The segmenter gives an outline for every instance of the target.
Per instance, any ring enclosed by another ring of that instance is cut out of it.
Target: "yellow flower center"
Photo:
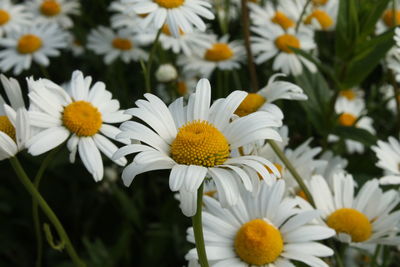
[[[5,133],[6,134],[15,141],[16,141],[16,131],[14,127],[9,120],[7,116],[0,116],[0,131]]]
[[[348,99],[349,100],[354,100],[356,97],[356,95],[354,91],[349,89],[350,90],[344,90],[340,91],[340,95]]]
[[[168,25],[166,24],[164,24],[162,28],[162,32],[166,35],[170,36],[172,35]],[[185,34],[181,28],[179,28],[179,35],[183,35]]]
[[[77,101],[72,103],[65,107],[63,112],[62,119],[64,126],[69,130],[74,133],[78,136],[83,137],[93,136],[98,132],[101,127],[102,123],[102,119],[101,114],[96,107],[94,107],[91,103],[84,101]]]
[[[289,47],[300,48],[300,42],[294,35],[288,34],[284,34],[276,38],[275,43],[276,47],[282,51],[288,53],[293,53],[292,49]]]
[[[342,113],[339,117],[339,124],[345,126],[353,126],[355,123],[357,119],[355,116],[349,113]]]
[[[324,5],[330,0],[312,0],[313,4],[316,5]]]
[[[394,14],[392,9],[390,9],[385,11],[383,16],[383,20],[387,27],[392,27],[396,26],[400,24],[400,10],[396,10],[395,14]]]
[[[294,26],[295,24],[295,22],[286,16],[283,12],[278,11],[274,14],[276,15],[270,20],[273,22],[279,25],[284,29],[286,30],[287,29]]]
[[[214,61],[216,62],[230,59],[234,54],[234,53],[227,43],[215,43],[214,45],[205,52],[204,58],[209,61]]]
[[[41,4],[40,9],[41,13],[46,16],[51,17],[58,15],[61,11],[61,6],[57,1],[53,0],[46,0]]]
[[[24,54],[28,54],[33,53],[40,49],[42,46],[42,40],[38,36],[31,34],[27,34],[20,37],[20,38],[18,42],[17,49],[19,53]]]
[[[343,208],[338,210],[337,210],[330,215],[327,219],[327,225],[338,233],[345,233],[351,236],[353,242],[361,242],[365,241],[369,239],[372,233],[372,226],[366,215],[354,209],[348,208]]]
[[[304,23],[307,24],[311,24],[312,20],[315,19],[318,21],[322,28],[323,29],[325,30],[332,26],[334,22],[333,23],[333,19],[324,11],[319,9],[315,9],[305,20]]]
[[[204,195],[206,195],[210,197],[214,197],[214,195],[218,192],[216,190],[212,190],[210,191],[204,192]]]
[[[160,6],[165,8],[170,9],[177,8],[184,4],[185,0],[152,0]]]
[[[177,163],[187,165],[198,165],[206,167],[211,167],[222,164],[226,161],[230,154],[230,149],[228,141],[222,133],[215,127],[207,121],[194,121],[188,123],[180,128],[176,138],[171,145],[171,156]]]
[[[112,42],[113,47],[117,49],[125,51],[128,50],[132,49],[133,45],[132,43],[129,39],[119,38],[115,38]]]
[[[6,24],[10,19],[10,15],[7,11],[0,9],[0,26]]]
[[[186,83],[182,81],[178,81],[177,84],[177,93],[181,96],[182,96],[186,95],[188,91]]]
[[[266,99],[262,96],[256,93],[249,93],[246,97],[241,103],[237,109],[236,108],[235,114],[241,117],[245,116],[257,111],[266,101]]]
[[[309,201],[307,197],[307,196],[303,190],[301,190],[297,192],[297,196],[301,197],[302,198],[307,201]]]
[[[272,225],[261,219],[255,219],[248,222],[241,227],[237,233],[235,238],[234,245],[237,255],[246,263],[254,265],[263,265],[274,262],[279,256],[283,250],[283,240],[280,231]]]

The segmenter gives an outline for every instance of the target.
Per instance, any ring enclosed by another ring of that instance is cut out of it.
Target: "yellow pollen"
[[[278,11],[274,14],[276,15],[270,20],[273,22],[279,25],[284,29],[286,30],[287,29],[294,26],[295,24],[295,22],[286,16],[283,12]]]
[[[120,50],[127,51],[125,50],[130,50],[133,46],[132,42],[128,39],[120,38],[115,38],[112,42],[113,47]]]
[[[204,58],[209,61],[215,61],[215,62],[227,60],[231,58],[234,54],[234,53],[227,43],[215,43],[214,45],[205,52]]]
[[[152,0],[160,6],[165,8],[170,9],[177,8],[184,4],[185,0]]]
[[[40,9],[41,13],[46,16],[51,17],[58,15],[61,11],[61,6],[57,1],[53,0],[46,0],[41,4]]]
[[[297,196],[301,197],[302,198],[307,201],[309,201],[304,191],[303,190],[299,190],[301,191],[298,191]]]
[[[172,34],[170,30],[168,25],[166,24],[164,24],[162,28],[162,32],[166,35],[171,36]],[[179,35],[183,35],[185,34],[181,28],[179,28]]]
[[[355,116],[349,113],[342,113],[339,117],[339,124],[343,126],[353,126],[355,123],[357,119]]]
[[[9,120],[7,116],[0,116],[0,131],[5,133],[6,134],[15,141],[16,141],[16,131],[14,127]]]
[[[177,93],[181,96],[182,96],[186,95],[188,91],[186,83],[182,81],[178,81],[177,84]]]
[[[400,10],[396,10],[395,14],[393,14],[393,10],[391,9],[389,9],[385,11],[383,16],[383,20],[387,27],[392,27],[396,26],[400,24]]]
[[[35,52],[41,48],[42,46],[42,40],[38,36],[31,34],[27,34],[20,37],[20,38],[18,42],[17,49],[19,53],[24,54],[30,54]]]
[[[324,30],[325,30],[332,26],[334,22],[333,23],[333,19],[324,11],[319,9],[316,9],[305,19],[304,23],[307,24],[311,24],[312,20],[312,19],[316,19]]]
[[[283,240],[280,231],[272,225],[261,219],[255,219],[248,222],[240,228],[236,235],[234,245],[237,255],[245,262],[252,265],[262,265],[274,262],[279,256],[283,250]]]
[[[206,195],[210,197],[214,197],[214,195],[218,192],[216,190],[212,190],[210,191],[204,192],[204,195]]]
[[[0,9],[0,26],[6,24],[10,19],[10,15],[7,11]]]
[[[222,133],[215,127],[207,121],[193,121],[186,124],[180,128],[175,140],[171,143],[171,156],[177,163],[187,165],[197,165],[207,167],[211,167],[222,164],[226,161],[230,154],[230,149],[228,141]]]
[[[289,47],[300,48],[300,42],[294,35],[288,34],[284,34],[276,38],[275,43],[276,47],[282,51],[288,53],[293,53],[292,49]]]
[[[340,95],[348,99],[349,100],[354,100],[356,97],[356,95],[354,91],[350,89],[346,90],[344,90],[340,91]]]
[[[101,114],[96,107],[94,107],[91,103],[84,101],[78,101],[72,103],[65,107],[63,112],[62,119],[63,123],[66,128],[80,137],[86,137],[95,135],[101,127],[102,123],[102,119]]]
[[[266,101],[266,99],[262,96],[256,93],[249,93],[246,97],[241,103],[237,109],[236,108],[235,114],[241,117],[245,116],[257,111]]]
[[[351,236],[353,242],[363,242],[369,239],[372,233],[372,226],[366,215],[354,209],[348,208],[343,208],[337,210],[330,215],[327,219],[327,225],[338,233],[345,233]]]
[[[313,4],[318,6],[319,5],[324,5],[330,0],[312,0]]]

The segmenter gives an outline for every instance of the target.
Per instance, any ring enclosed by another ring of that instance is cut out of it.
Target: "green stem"
[[[268,142],[274,151],[288,169],[305,194],[307,198],[307,199],[312,206],[315,207],[315,203],[314,202],[311,194],[303,181],[303,180],[294,167],[284,153],[279,147],[276,143],[276,142],[272,140],[268,140]]]
[[[245,46],[247,57],[247,65],[250,76],[250,81],[251,87],[249,91],[253,92],[257,92],[259,90],[257,73],[256,70],[253,60],[253,56],[251,48],[250,37],[250,27],[249,16],[248,5],[247,7],[248,0],[241,0],[242,16],[242,24],[243,34]]]
[[[40,220],[38,206],[38,201],[33,196],[32,201],[32,213],[33,219],[36,238],[37,244],[37,255],[36,266],[39,267],[41,266],[42,259],[43,243],[42,233],[40,225]],[[42,163],[35,177],[34,181],[34,185],[37,191],[40,191],[39,188],[41,180],[45,171],[49,165],[49,164],[58,150],[57,148],[48,153],[48,154]]]
[[[161,27],[157,33],[157,34],[152,47],[150,53],[146,68],[145,69],[147,70],[143,70],[145,78],[146,90],[147,93],[151,93],[151,69],[154,57],[158,43],[158,41],[162,31],[162,29]],[[142,69],[143,67],[145,65],[142,65]]]
[[[38,204],[51,222],[57,231],[59,236],[65,243],[66,248],[69,255],[76,266],[81,266],[83,267],[87,265],[80,259],[73,246],[70,240],[61,223],[55,214],[41,195],[34,186],[16,157],[12,157],[14,158],[10,158],[10,162],[14,170],[21,182],[25,188],[38,203]]]
[[[297,32],[301,23],[307,8],[311,2],[311,0],[308,0],[304,6],[299,18],[296,24],[295,31]]]
[[[197,209],[196,214],[192,217],[192,221],[195,240],[199,261],[201,267],[209,267],[205,248],[203,232],[202,225],[202,215],[203,193],[204,181],[203,183],[199,188],[197,192]]]
[[[377,245],[377,246],[374,253],[373,258],[372,258],[370,267],[374,267],[378,265],[377,263],[377,259],[380,252],[381,247],[382,247],[381,245]]]

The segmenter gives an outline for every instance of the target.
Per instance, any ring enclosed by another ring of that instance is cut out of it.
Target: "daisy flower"
[[[295,100],[303,101],[308,99],[307,95],[303,91],[300,87],[292,83],[284,81],[276,81],[276,78],[282,76],[287,76],[279,73],[270,77],[270,78],[266,86],[261,89],[256,93],[249,93],[243,101],[235,112],[235,114],[241,117],[252,113],[256,111],[263,111],[268,112],[272,114],[281,119],[283,119],[284,116],[282,112],[279,107],[272,103],[273,102],[280,99]]]
[[[380,34],[388,30],[393,27],[400,25],[400,0],[394,0],[396,5],[396,9],[394,13],[393,6],[394,5],[390,4],[388,5],[381,18],[376,25],[376,34]]]
[[[358,99],[363,99],[364,95],[364,91],[363,91],[358,88],[350,88],[352,89],[348,89],[339,91],[339,98],[344,98],[348,100],[348,101],[352,101]]]
[[[354,127],[364,129],[368,131],[372,134],[375,134],[375,130],[372,125],[373,121],[370,117],[364,115],[366,111],[365,108],[365,104],[363,99],[358,99],[351,101],[343,97],[338,99],[335,104],[335,110],[337,114],[340,114],[338,118],[338,124],[342,126],[350,127]],[[355,152],[359,153],[363,153],[364,149],[364,145],[358,141],[350,140],[345,140],[346,146],[349,153],[353,153]],[[334,142],[338,140],[337,136],[330,135],[328,139]]]
[[[211,6],[210,4],[203,0],[124,0],[123,3],[129,3],[132,5],[132,9],[138,14],[148,14],[142,23],[142,27],[146,28],[150,25],[154,25],[155,29],[160,29],[165,24],[167,24],[172,34],[177,37],[179,36],[179,29],[182,29],[183,32],[188,33],[193,31],[193,26],[202,31],[206,31],[206,25],[200,17],[208,19],[214,19],[213,13],[209,10]]]
[[[397,112],[397,105],[395,97],[395,93],[393,85],[389,84],[383,84],[379,89],[380,93],[383,95],[383,99],[386,103],[386,108],[392,112],[395,113]]]
[[[400,184],[400,142],[393,137],[389,137],[388,142],[378,141],[376,146],[372,146],[372,150],[376,153],[376,155],[379,160],[376,164],[376,166],[384,170],[386,175],[380,179],[381,184]]]
[[[229,42],[229,36],[225,35],[218,40],[216,40],[211,36],[212,41],[211,41],[208,49],[198,49],[196,53],[191,56],[182,56],[178,58],[178,64],[183,67],[183,72],[189,72],[196,73],[203,77],[210,77],[215,69],[226,70],[240,69],[240,64],[245,58],[245,51],[241,41],[237,40]]]
[[[51,24],[55,23],[59,24],[62,28],[67,29],[71,28],[74,24],[72,18],[71,20],[70,15],[80,15],[80,4],[79,0],[32,0],[25,2],[29,10],[34,16],[36,22],[41,23],[49,23]]]
[[[0,79],[10,104],[8,105],[0,94],[0,160],[12,157],[25,148],[26,141],[30,138],[30,122],[27,110],[26,110],[20,86],[17,80],[12,78],[8,79],[2,74],[0,74]]]
[[[72,52],[73,56],[78,57],[82,55],[85,51],[85,47],[82,44],[73,34],[69,34],[68,39],[68,47],[71,52]]]
[[[131,61],[147,60],[148,54],[142,49],[139,47],[143,44],[139,40],[137,35],[127,30],[120,30],[116,33],[111,29],[103,26],[99,26],[99,27],[91,31],[88,37],[88,41],[87,45],[89,49],[93,50],[97,54],[104,55],[104,60],[105,64],[110,64],[119,57],[123,62],[128,63]]]
[[[224,209],[218,201],[210,197],[204,196],[204,211],[202,215],[205,246],[210,266],[222,266],[239,267],[250,266],[294,266],[294,261],[304,262],[307,266],[329,266],[319,257],[327,257],[333,255],[332,249],[318,242],[334,235],[334,231],[325,226],[315,225],[310,222],[319,217],[319,211],[305,211],[295,208],[297,202],[293,199],[284,198],[285,188],[285,182],[281,180],[269,185],[263,183],[260,190],[255,197],[250,193],[242,190],[239,199],[238,205]],[[186,254],[186,259],[192,261],[198,259],[197,250],[193,249]],[[193,228],[189,228],[187,239],[194,244]]]
[[[0,38],[0,46],[4,46],[4,49],[0,51],[0,69],[5,72],[9,71],[13,67],[15,76],[19,74],[24,70],[29,69],[33,61],[42,66],[48,66],[50,62],[48,57],[53,57],[61,55],[58,49],[64,48],[67,46],[68,38],[68,34],[62,30],[55,24],[35,24],[31,26],[23,28],[19,31],[12,32],[5,38]]]
[[[346,168],[348,163],[347,159],[341,157],[336,155],[334,155],[332,151],[325,151],[319,158],[319,159],[324,161],[327,163],[326,165],[317,167],[316,172],[316,173],[321,175],[326,178],[326,179],[331,187],[333,184],[333,175],[336,173],[341,172],[345,172],[345,168]]]
[[[32,18],[30,13],[28,13],[24,5],[17,4],[13,4],[10,0],[2,0],[0,3],[0,37],[7,33],[14,31],[19,31],[21,27],[28,25],[30,24]]]
[[[396,46],[397,47],[393,48],[388,52],[385,60],[387,64],[387,66],[393,73],[397,82],[400,82],[400,54],[398,50],[400,48]]]
[[[83,163],[86,168],[92,175],[95,181],[100,181],[103,177],[103,164],[100,151],[110,158],[118,147],[105,137],[122,142],[127,140],[117,140],[115,136],[121,132],[117,128],[108,124],[115,123],[119,123],[128,120],[131,116],[123,114],[123,111],[119,109],[119,104],[118,100],[112,99],[112,94],[105,89],[105,84],[101,82],[97,82],[92,86],[92,77],[84,77],[80,71],[75,71],[72,75],[72,79],[67,91],[47,79],[42,79],[35,81],[29,78],[28,83],[30,90],[29,97],[31,101],[31,105],[29,113],[33,126],[41,130],[38,134],[32,137],[28,142],[28,152],[36,156],[44,153],[67,141],[67,147],[70,152],[70,160],[73,164],[75,160],[76,152],[78,152]],[[126,158],[120,158],[114,162],[122,167],[126,164]]]
[[[332,30],[335,28],[339,4],[339,0],[330,0],[323,3],[319,2],[319,3],[314,2],[312,7],[309,11],[305,17],[304,21],[303,21],[305,25],[310,25],[314,28],[318,30],[325,30],[323,31]]]
[[[352,176],[348,174],[338,173],[333,180],[333,186],[330,188],[324,177],[317,175],[311,179],[309,188],[317,208],[322,214],[322,219],[321,223],[325,224],[336,231],[336,236],[339,241],[362,247],[371,244],[396,245],[400,244],[400,236],[397,236],[399,229],[397,225],[400,219],[400,211],[392,212],[392,211],[400,201],[397,192],[393,190],[383,192],[376,179],[368,181],[360,188],[359,192],[355,195],[354,191],[356,185]],[[301,206],[309,206],[308,202],[302,201]]]
[[[256,58],[255,60],[256,64],[260,64],[274,58],[272,67],[274,71],[281,71],[286,74],[300,75],[303,69],[302,63],[311,71],[315,73],[316,67],[313,63],[302,57],[295,54],[290,47],[292,47],[308,51],[316,47],[313,38],[313,30],[303,27],[299,28],[299,32],[295,33],[293,28],[289,28],[286,32],[279,26],[271,23],[268,27],[264,26],[254,26],[250,29],[259,36],[252,36],[252,49],[255,54]]]
[[[173,53],[178,54],[183,53],[187,56],[192,55],[194,50],[211,48],[209,47],[213,45],[210,42],[210,35],[201,32],[197,30],[189,33],[184,33],[181,29],[179,32],[179,36],[177,37],[173,36],[170,31],[168,26],[165,24],[162,29],[160,37],[160,43],[164,50],[172,50]]]
[[[277,7],[270,1],[265,2],[264,6],[260,6],[259,4],[255,3],[249,3],[250,16],[252,24],[257,25],[263,26],[268,26],[268,24],[273,23],[280,26],[285,30],[296,26],[296,23],[299,18],[305,3],[304,1],[282,0],[284,1],[279,1]]]
[[[196,92],[190,96],[187,107],[183,107],[183,97],[179,98],[168,107],[157,97],[151,94],[144,94],[147,100],[140,100],[136,102],[137,108],[129,109],[127,113],[144,121],[146,125],[138,122],[130,121],[122,124],[120,138],[128,138],[145,143],[125,146],[118,151],[113,158],[117,158],[132,153],[138,153],[131,164],[124,169],[122,176],[125,185],[129,186],[135,177],[139,174],[153,170],[166,169],[171,169],[169,183],[171,191],[179,191],[183,213],[187,216],[193,216],[196,212],[197,191],[206,177],[210,177],[215,181],[222,205],[227,206],[236,204],[240,182],[249,191],[253,190],[254,186],[258,186],[258,172],[267,184],[274,179],[264,166],[268,166],[274,175],[279,176],[279,172],[274,165],[267,160],[256,156],[235,157],[231,155],[231,151],[239,147],[260,139],[268,139],[281,140],[280,135],[272,128],[281,126],[281,121],[264,112],[256,112],[248,116],[231,121],[233,113],[248,93],[241,91],[232,92],[226,99],[218,99],[210,108],[211,94],[210,82],[206,79],[202,79],[197,83]]]

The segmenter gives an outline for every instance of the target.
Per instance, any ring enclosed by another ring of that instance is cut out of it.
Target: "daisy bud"
[[[170,82],[176,79],[178,74],[176,68],[171,64],[162,64],[164,65],[160,65],[155,74],[157,81],[162,82]]]

